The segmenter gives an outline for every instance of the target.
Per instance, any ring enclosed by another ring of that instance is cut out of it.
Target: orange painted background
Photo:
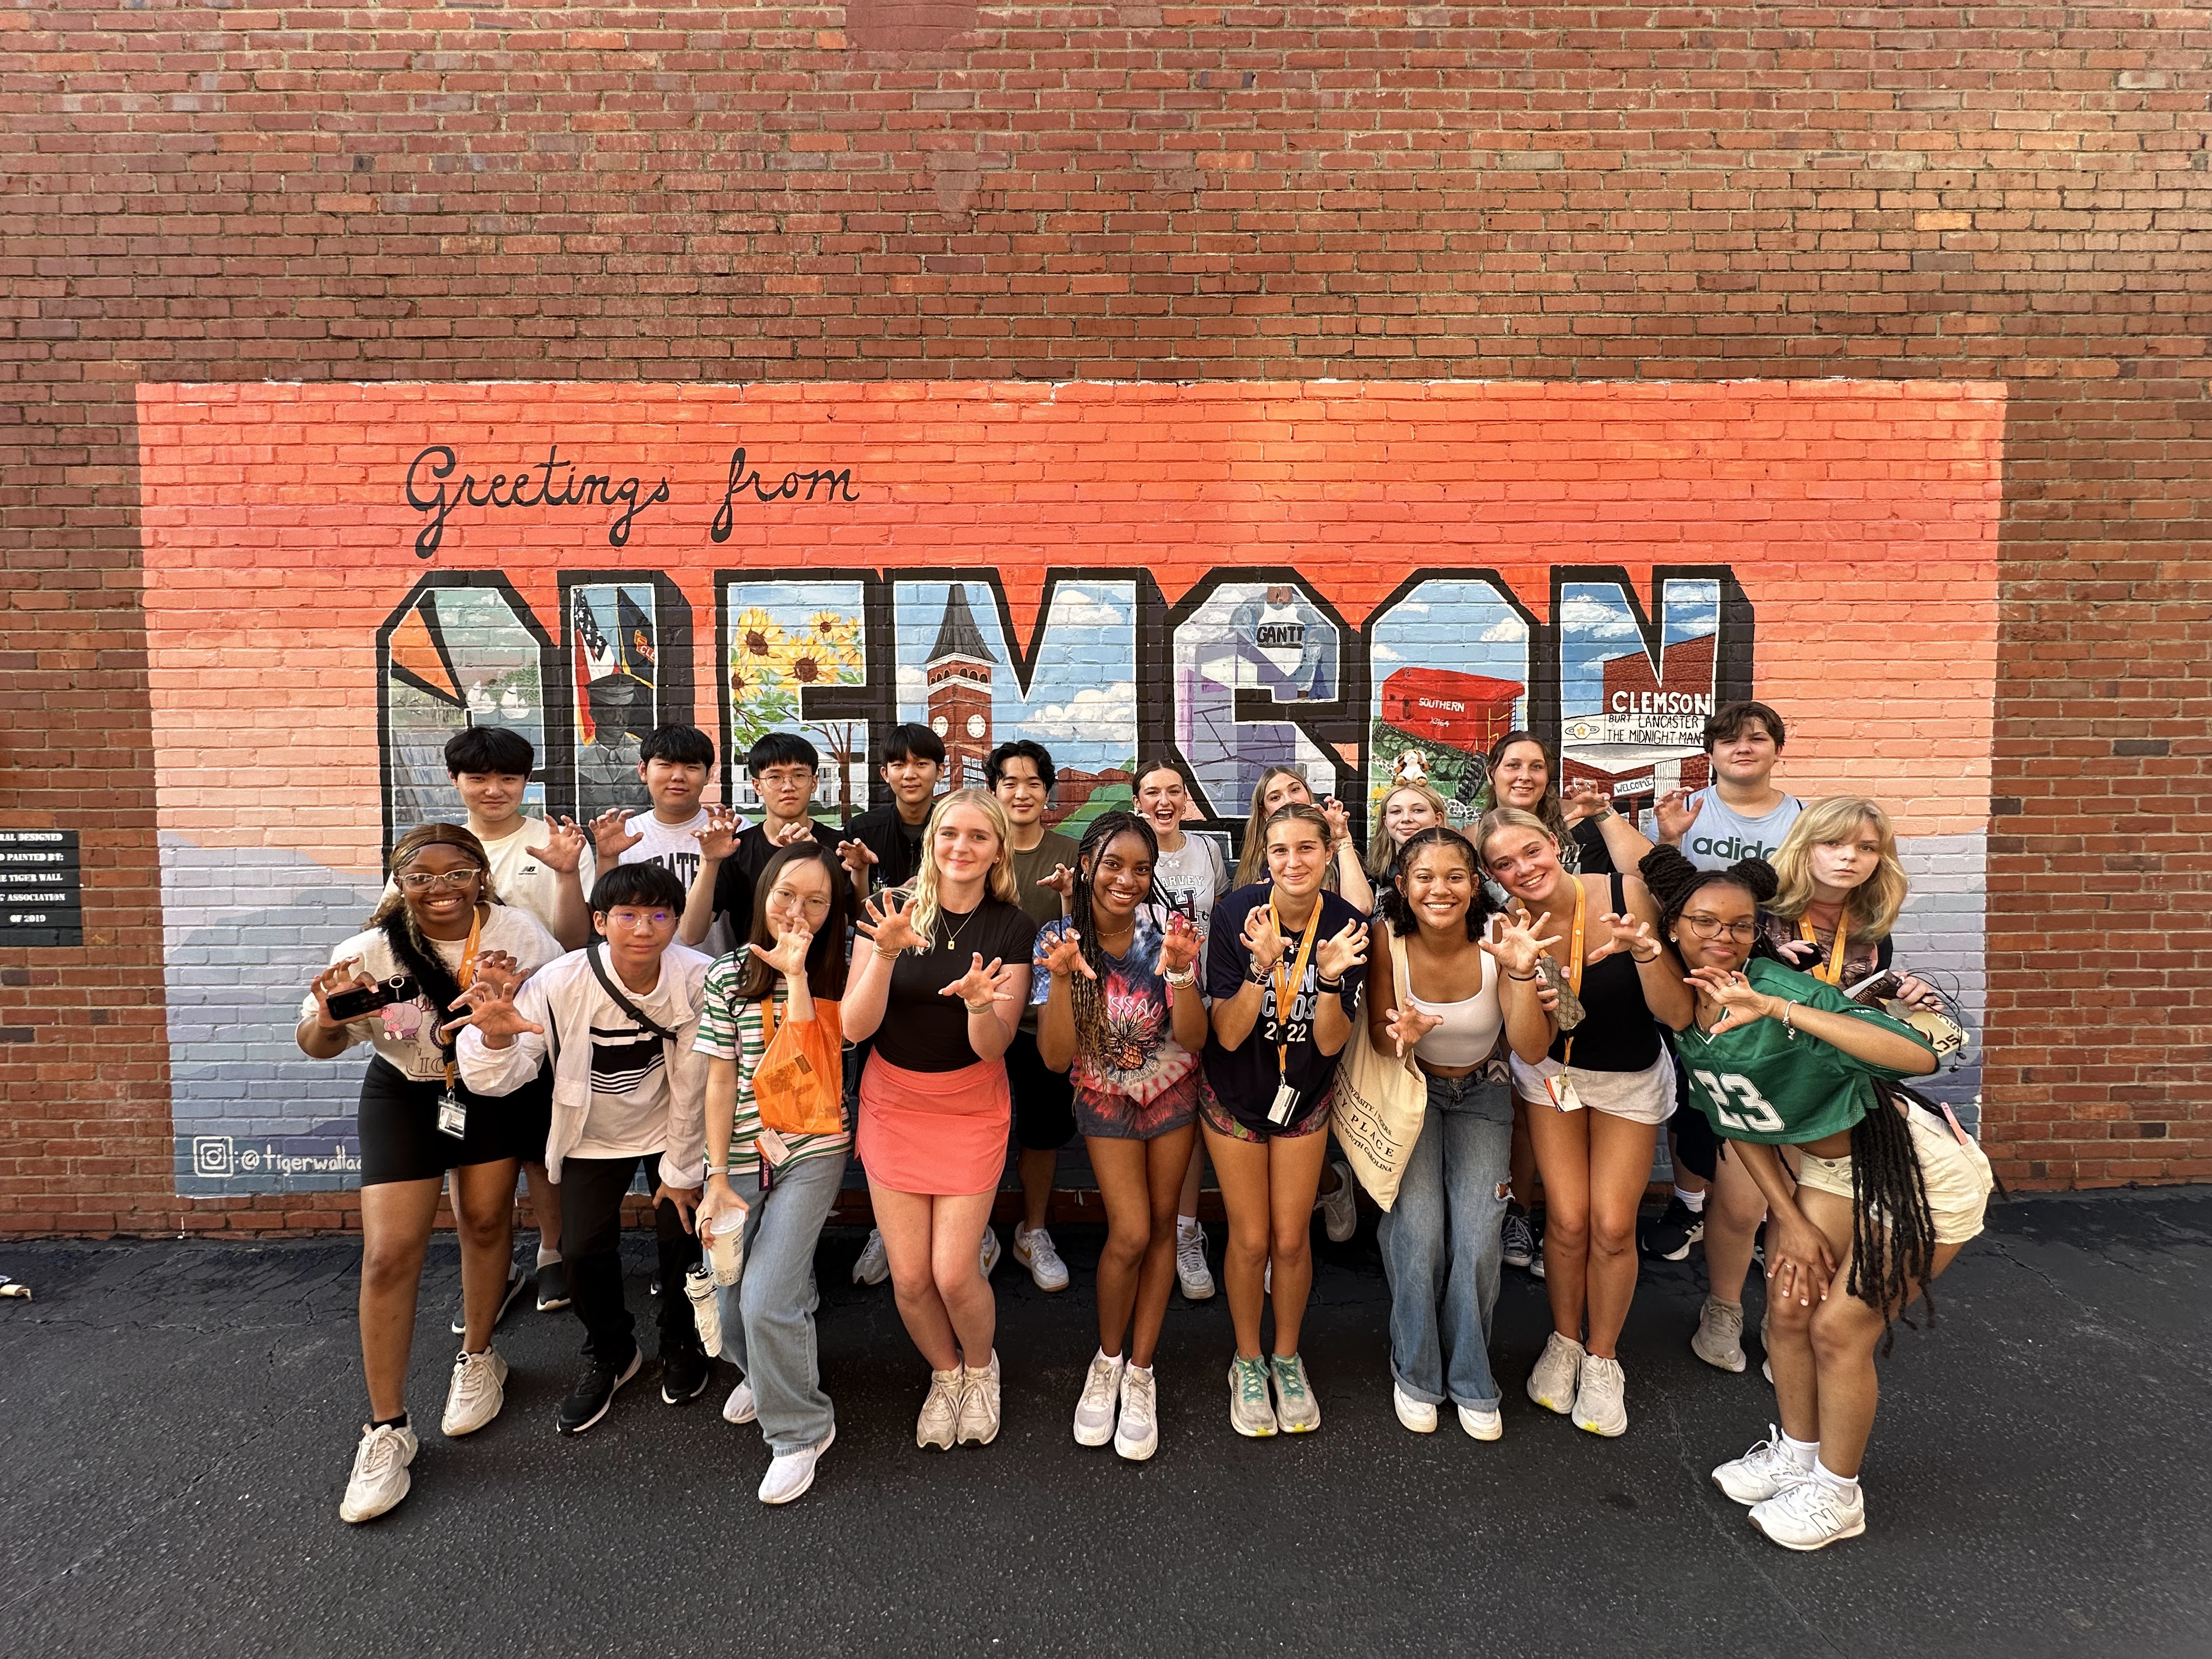
[[[192,1128],[279,1120],[189,1060],[263,1018],[223,988],[258,977],[273,1002],[328,945],[268,890],[306,898],[320,870],[351,897],[374,883],[384,833],[377,635],[426,576],[497,571],[556,641],[564,638],[563,571],[665,576],[687,607],[696,723],[724,733],[717,573],[960,574],[988,621],[986,572],[1004,584],[1007,647],[1029,649],[1051,570],[1143,576],[1173,608],[1226,570],[1290,572],[1353,634],[1413,577],[1486,571],[1543,628],[1562,572],[1618,566],[1641,608],[1656,618],[1654,568],[1723,568],[1749,605],[1757,693],[1792,722],[1780,784],[1805,798],[1851,787],[1891,804],[1942,924],[1939,943],[1979,990],[1979,854],[1989,809],[2002,392],[1991,384],[1817,381],[1698,385],[1330,384],[149,385],[139,391],[147,621],[170,935],[180,1182],[191,1186]],[[410,464],[433,445],[455,453],[453,477],[533,472],[556,448],[558,465],[668,492],[610,544],[621,507],[456,508],[428,558],[416,550],[429,519],[406,498]],[[850,490],[763,503],[749,488],[711,538],[738,447],[771,494],[787,474],[848,471]],[[1136,653],[1173,652],[1173,638],[1139,635]]]

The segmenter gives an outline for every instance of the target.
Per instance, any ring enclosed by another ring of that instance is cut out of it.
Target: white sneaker
[[[890,1276],[887,1252],[880,1230],[872,1230],[851,1273],[852,1282],[858,1285],[875,1285],[884,1282]]]
[[[791,1502],[811,1487],[818,1462],[835,1440],[835,1425],[818,1443],[796,1451],[775,1454],[757,1492],[758,1500],[765,1504],[777,1505]]]
[[[1548,1336],[1547,1345],[1528,1381],[1527,1392],[1534,1402],[1560,1415],[1571,1413],[1586,1353],[1580,1343],[1553,1332]]]
[[[502,1358],[489,1346],[479,1354],[461,1353],[454,1364],[441,1427],[448,1437],[459,1437],[482,1428],[496,1416],[503,1406],[503,1385],[509,1370]]]
[[[957,1366],[947,1370],[932,1370],[930,1386],[917,1422],[917,1446],[922,1449],[951,1449],[955,1443],[960,1401],[961,1369]]]
[[[1814,1475],[1752,1507],[1750,1522],[1772,1541],[1796,1551],[1815,1551],[1834,1541],[1863,1534],[1866,1529],[1863,1492],[1856,1485],[1845,1493]]]
[[[1339,1158],[1329,1165],[1339,1176],[1339,1184],[1334,1192],[1318,1195],[1316,1206],[1323,1213],[1326,1235],[1332,1243],[1344,1243],[1352,1238],[1357,1228],[1357,1187],[1347,1163]]]
[[[1070,1281],[1069,1271],[1056,1249],[1047,1229],[1040,1228],[1032,1231],[1018,1224],[1013,1237],[1013,1255],[1018,1263],[1029,1268],[1036,1288],[1049,1292],[1066,1289]]]
[[[1741,1304],[1731,1306],[1708,1294],[1702,1305],[1698,1324],[1689,1343],[1696,1356],[1712,1366],[1733,1373],[1741,1373],[1747,1362],[1741,1342],[1744,1316]]]
[[[407,1495],[412,1481],[407,1468],[418,1447],[418,1437],[411,1428],[364,1426],[340,1512],[341,1519],[352,1524],[365,1522],[391,1510]]]
[[[749,1382],[740,1381],[726,1399],[721,1408],[721,1416],[726,1422],[738,1425],[755,1422],[757,1413],[757,1402]]]
[[[1245,1437],[1267,1437],[1277,1434],[1279,1425],[1273,1406],[1267,1366],[1264,1359],[1234,1357],[1228,1372],[1232,1428]]]
[[[1728,1498],[1744,1505],[1758,1505],[1794,1486],[1812,1478],[1812,1471],[1801,1465],[1784,1443],[1778,1427],[1770,1424],[1769,1436],[1740,1457],[1711,1470],[1711,1480]]]
[[[1502,1416],[1498,1409],[1483,1410],[1462,1405],[1457,1407],[1458,1419],[1462,1429],[1468,1436],[1480,1441],[1497,1441],[1502,1437]]]
[[[1158,1439],[1155,1375],[1152,1369],[1125,1365],[1122,1374],[1118,1424],[1113,1442],[1116,1453],[1126,1461],[1148,1461],[1158,1449]]]
[[[1438,1407],[1434,1404],[1416,1400],[1393,1380],[1393,1403],[1399,1420],[1404,1427],[1412,1431],[1423,1434],[1434,1433],[1438,1424]]]
[[[1321,1426],[1322,1414],[1317,1398],[1313,1392],[1300,1355],[1283,1356],[1270,1354],[1267,1362],[1275,1392],[1277,1421],[1285,1434],[1311,1432]]]
[[[961,1443],[989,1444],[1000,1427],[1000,1366],[994,1350],[986,1368],[962,1367],[957,1421],[957,1438]]]
[[[1625,1372],[1618,1359],[1588,1355],[1581,1366],[1572,1418],[1578,1428],[1610,1438],[1624,1433],[1629,1423],[1625,1407]]]
[[[1194,1220],[1187,1224],[1178,1221],[1176,1251],[1176,1268],[1181,1290],[1187,1301],[1209,1300],[1216,1292],[1216,1285],[1206,1261],[1205,1236],[1201,1227]]]
[[[1091,1362],[1074,1414],[1073,1434],[1078,1444],[1088,1447],[1103,1446],[1115,1436],[1117,1402],[1126,1362],[1121,1357],[1107,1357],[1101,1349]]]
[[[980,1270],[983,1279],[988,1281],[1001,1257],[1001,1248],[994,1230],[987,1224],[980,1248]]]

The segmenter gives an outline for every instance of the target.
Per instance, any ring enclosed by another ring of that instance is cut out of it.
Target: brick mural
[[[1986,384],[1747,383],[1707,387],[1431,383],[1409,386],[893,384],[878,386],[145,386],[139,401],[176,1182],[190,1195],[339,1183],[352,1157],[353,1066],[303,1066],[290,1040],[302,984],[374,902],[383,850],[416,822],[459,816],[440,750],[465,724],[514,726],[538,749],[536,811],[574,815],[631,801],[638,738],[664,719],[696,720],[729,753],[769,729],[803,731],[828,757],[825,817],[869,804],[871,732],[927,720],[967,775],[1005,738],[1037,738],[1066,770],[1056,812],[1073,823],[1128,799],[1137,758],[1167,757],[1188,771],[1205,833],[1238,831],[1262,768],[1288,764],[1364,817],[1395,778],[1425,777],[1469,817],[1490,742],[1523,724],[1560,740],[1568,775],[1597,778],[1626,811],[1705,777],[1701,725],[1717,702],[1756,694],[1792,721],[1780,783],[1799,795],[1871,790],[1893,805],[1917,892],[1899,944],[1979,1019],[1996,629],[1995,543],[2004,398]],[[1940,613],[1900,622],[1888,596],[1905,581],[1942,599]],[[1978,1059],[1943,1080],[1962,1104],[1978,1101]],[[745,805],[743,775],[722,769],[722,798]]]

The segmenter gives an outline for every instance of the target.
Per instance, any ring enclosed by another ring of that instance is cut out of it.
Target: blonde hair
[[[1392,799],[1400,793],[1413,793],[1426,800],[1435,812],[1437,824],[1452,828],[1449,803],[1437,790],[1424,782],[1408,781],[1395,784],[1384,792],[1377,806],[1365,867],[1370,878],[1388,878],[1395,868],[1400,848],[1391,840],[1386,820],[1388,809]]]
[[[1260,880],[1266,877],[1265,831],[1269,815],[1263,804],[1269,783],[1278,776],[1291,776],[1305,787],[1309,799],[1313,799],[1310,783],[1303,771],[1289,766],[1272,765],[1263,769],[1253,789],[1243,842],[1232,885],[1239,888]]]
[[[926,824],[922,855],[911,886],[910,919],[917,943],[911,948],[919,954],[933,949],[933,934],[941,908],[939,892],[939,879],[934,856],[934,840],[940,824],[950,811],[957,807],[974,808],[988,820],[998,839],[998,850],[986,883],[987,896],[1008,903],[1018,903],[1019,891],[1012,869],[1010,822],[994,794],[979,788],[969,787],[953,791],[938,799]]]
[[[1477,824],[1472,839],[1480,861],[1486,869],[1487,843],[1493,835],[1507,829],[1533,830],[1551,841],[1556,848],[1559,843],[1559,836],[1542,817],[1522,809],[1510,806],[1498,806],[1486,812]]]
[[[1849,892],[1842,911],[1845,927],[1853,936],[1878,939],[1887,937],[1909,893],[1908,879],[1897,856],[1893,829],[1885,811],[1871,798],[1838,795],[1814,801],[1802,810],[1771,860],[1779,884],[1776,894],[1765,907],[1769,913],[1789,921],[1802,917],[1813,897],[1814,885],[1809,857],[1810,848],[1852,838],[1863,824],[1872,823],[1879,843],[1878,865],[1867,880]]]

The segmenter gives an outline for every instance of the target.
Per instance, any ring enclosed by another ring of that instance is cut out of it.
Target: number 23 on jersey
[[[1716,1114],[1723,1126],[1749,1133],[1768,1134],[1781,1132],[1785,1127],[1784,1119],[1747,1077],[1736,1073],[1720,1074],[1698,1069],[1692,1073],[1714,1103]]]

